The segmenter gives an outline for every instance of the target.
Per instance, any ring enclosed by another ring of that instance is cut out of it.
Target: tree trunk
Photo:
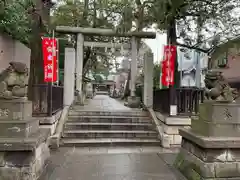
[[[83,17],[82,21],[85,22],[86,21],[87,22],[89,7],[89,0],[84,0],[84,9],[83,16],[81,17]],[[87,25],[86,23],[85,25]]]
[[[36,111],[40,113],[47,112],[47,92],[48,92],[46,87],[40,87],[39,84],[44,84],[43,80],[44,76],[43,62],[42,49],[42,42],[41,37],[46,30],[43,23],[44,23],[43,18],[44,16],[45,20],[45,24],[49,19],[48,14],[47,14],[49,10],[45,12],[42,2],[42,0],[36,0],[35,8],[36,10],[32,15],[33,22],[32,23],[32,31],[30,43],[31,54],[30,65],[30,71],[28,87],[28,99],[33,102],[33,111]]]
[[[136,0],[137,8],[137,12],[135,16],[136,26],[136,30],[137,32],[141,32],[143,28],[143,24],[144,12],[144,6],[141,2],[140,0]],[[141,47],[141,39],[139,38],[135,39],[137,40],[137,52],[139,52],[139,50]]]
[[[43,64],[42,51],[41,38],[41,34],[43,30],[42,25],[42,21],[40,16],[39,13],[35,12],[33,14],[32,33],[30,43],[31,54],[30,65],[30,73],[28,87],[28,99],[32,101],[34,100],[34,96],[38,94],[38,92],[34,92],[38,89],[33,87],[35,86],[34,85],[43,83]],[[37,0],[36,6],[36,10],[37,9],[41,8],[41,4],[40,0]]]

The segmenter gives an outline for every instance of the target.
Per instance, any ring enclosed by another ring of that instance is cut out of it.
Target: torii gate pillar
[[[77,39],[76,56],[76,66],[75,70],[76,76],[76,89],[78,92],[78,94],[77,99],[78,103],[83,104],[83,91],[82,84],[83,76],[82,78],[83,70],[83,64],[84,52],[83,54],[84,48],[84,38],[83,34],[79,33],[77,35]]]
[[[140,106],[140,97],[136,97],[136,87],[137,70],[138,53],[137,50],[137,41],[135,36],[132,36],[131,39],[131,65],[130,84],[130,97],[128,97],[128,106],[134,108],[136,108]]]
[[[134,97],[135,95],[136,88],[135,87],[136,82],[137,70],[137,56],[138,58],[137,53],[137,42],[135,37],[132,37],[131,42],[131,67],[130,65],[131,69],[131,79],[130,84],[131,96]]]

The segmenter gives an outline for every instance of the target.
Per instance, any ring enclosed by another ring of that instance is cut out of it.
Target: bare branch
[[[194,49],[204,53],[208,53],[208,50],[200,48],[195,46],[191,46],[177,42],[177,45],[183,47],[191,49]]]

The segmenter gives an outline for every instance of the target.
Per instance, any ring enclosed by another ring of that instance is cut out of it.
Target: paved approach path
[[[109,149],[103,148],[104,149],[94,148],[60,148],[57,152],[53,152],[51,157],[46,167],[46,170],[43,174],[40,180],[184,180],[181,174],[171,167],[176,154],[164,152],[156,152],[156,150],[149,150],[144,151],[144,149],[133,148],[129,149],[113,148]]]
[[[132,109],[125,106],[120,102],[106,95],[97,95],[92,99],[88,100],[87,104],[81,107],[82,110],[91,111],[131,111]]]

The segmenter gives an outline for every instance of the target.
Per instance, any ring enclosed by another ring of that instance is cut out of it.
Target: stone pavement
[[[94,111],[131,111],[132,109],[125,106],[120,102],[112,98],[111,98],[107,95],[97,95],[92,99],[88,100],[88,103],[80,108],[83,110]]]
[[[159,148],[157,149],[131,148],[60,148],[59,150],[53,153],[40,180],[184,180],[181,174],[179,174],[173,167],[172,169],[172,164],[176,154],[170,151],[165,151]]]

